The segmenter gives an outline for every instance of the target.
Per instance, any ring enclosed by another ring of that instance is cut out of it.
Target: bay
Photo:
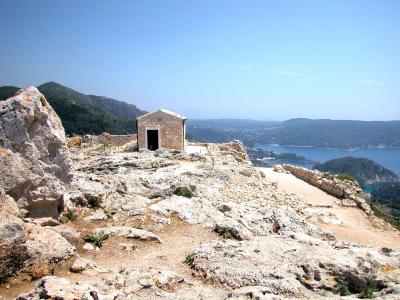
[[[330,148],[316,147],[283,146],[277,145],[273,145],[257,144],[256,146],[266,151],[272,151],[280,153],[294,153],[300,156],[304,156],[306,159],[316,161],[323,163],[329,160],[350,156],[366,158],[370,159],[378,163],[397,174],[400,178],[400,148],[374,148],[350,150],[334,149]],[[277,163],[288,163],[301,166],[308,168],[312,168],[315,164],[311,163],[304,163],[285,161],[281,161]],[[274,161],[270,162],[274,164]]]

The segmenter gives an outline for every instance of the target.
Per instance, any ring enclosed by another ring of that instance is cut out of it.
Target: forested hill
[[[12,86],[1,86],[0,89],[0,101],[11,97],[14,96],[19,89],[18,87]]]
[[[317,165],[313,168],[321,171],[328,172],[336,174],[347,174],[355,178],[363,188],[364,186],[374,183],[396,182],[398,178],[396,174],[377,163],[369,159],[363,158],[347,157],[342,158],[330,160],[322,164]]]
[[[88,96],[92,101],[93,105],[99,108],[107,111],[121,118],[134,119],[138,116],[145,114],[147,112],[138,109],[135,105],[120,101],[110,98],[102,96],[88,95]]]
[[[145,113],[139,109],[134,105],[113,99],[105,97],[90,95],[86,95],[54,82],[48,82],[37,87],[41,93],[43,93],[50,104],[55,110],[61,119],[64,127],[67,134],[99,134],[103,132],[107,132],[113,134],[122,134],[136,132],[136,117]],[[15,87],[5,86],[0,88],[0,100],[4,100],[14,95],[19,88]]]
[[[372,199],[375,203],[379,205],[391,215],[397,218],[398,225],[400,225],[400,182],[396,182],[392,183],[385,183],[381,184],[378,188],[372,191],[371,194]]]

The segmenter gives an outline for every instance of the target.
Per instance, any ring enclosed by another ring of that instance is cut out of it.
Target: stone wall
[[[117,135],[111,135],[107,133],[104,133],[99,136],[99,143],[102,144],[111,144],[122,145],[133,141],[137,141],[137,134]]]
[[[146,129],[159,129],[160,148],[180,150],[184,150],[184,126],[182,118],[177,117],[173,115],[161,111],[157,111],[153,113],[138,119],[138,146],[142,149],[146,149]]]
[[[331,195],[340,199],[344,199],[352,201],[360,208],[366,212],[367,214],[371,214],[372,212],[370,207],[363,196],[362,190],[357,182],[346,180],[342,180],[338,179],[336,175],[321,172],[317,170],[311,170],[301,167],[290,165],[285,164],[280,167],[276,167],[277,169],[282,168],[290,173],[296,177],[322,190]]]

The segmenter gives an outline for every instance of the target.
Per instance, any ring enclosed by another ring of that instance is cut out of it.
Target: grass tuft
[[[92,244],[95,246],[100,248],[101,247],[104,240],[108,239],[109,236],[102,231],[103,232],[97,233],[89,234],[83,237],[83,239],[84,241]]]
[[[61,215],[59,219],[60,223],[64,224],[68,222],[69,221],[75,221],[77,217],[75,213],[72,209],[68,208],[67,212]]]

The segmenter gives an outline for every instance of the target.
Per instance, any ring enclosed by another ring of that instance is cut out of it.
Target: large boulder
[[[57,217],[63,207],[63,194],[64,186],[70,182],[71,176],[71,162],[69,158],[64,129],[60,119],[41,93],[34,86],[18,91],[16,96],[0,102],[0,170],[2,174],[0,178],[0,184],[8,194],[14,198],[18,205],[28,216],[37,217],[48,216]]]

